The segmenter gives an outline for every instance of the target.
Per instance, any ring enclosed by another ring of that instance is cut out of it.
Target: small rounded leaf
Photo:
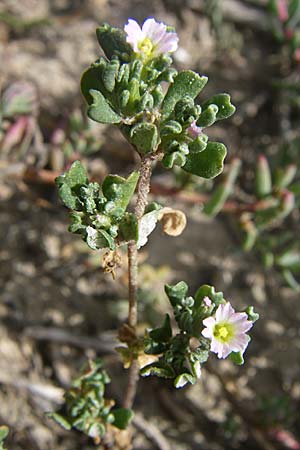
[[[210,179],[215,177],[221,173],[223,169],[223,163],[227,152],[225,147],[222,143],[214,142],[208,142],[207,146],[202,152],[196,153],[191,153],[186,156],[186,163],[183,167],[184,170],[195,175],[205,178]]]
[[[112,410],[112,414],[114,417],[113,425],[118,428],[123,430],[127,428],[128,425],[132,419],[134,415],[133,411],[131,409],[125,408],[120,408],[113,411]]]

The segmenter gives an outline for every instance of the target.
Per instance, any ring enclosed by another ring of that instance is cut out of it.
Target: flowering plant
[[[67,428],[74,426],[98,440],[107,432],[108,426],[124,429],[132,417],[131,409],[136,391],[137,375],[153,375],[173,379],[176,388],[195,382],[201,375],[201,367],[212,352],[223,358],[229,356],[238,364],[243,363],[243,354],[249,342],[247,332],[258,317],[250,306],[244,313],[236,313],[232,307],[213,286],[202,285],[193,297],[188,295],[188,285],[182,281],[174,285],[166,285],[165,290],[173,309],[175,324],[167,313],[162,326],[139,334],[137,329],[138,249],[146,244],[158,221],[162,221],[164,232],[173,236],[181,234],[187,221],[183,212],[148,202],[152,169],[159,161],[166,170],[177,166],[187,172],[210,180],[222,172],[226,149],[223,143],[210,141],[204,130],[218,121],[230,117],[235,111],[228,94],[220,93],[200,103],[196,100],[208,81],[207,77],[190,70],[177,71],[172,65],[171,53],[177,49],[178,38],[174,30],[150,17],[141,27],[131,18],[123,30],[104,25],[97,29],[97,37],[104,53],[82,76],[81,88],[88,105],[88,116],[96,122],[115,124],[140,157],[140,166],[126,178],[116,175],[108,175],[100,184],[89,181],[86,171],[79,161],[75,162],[67,172],[56,180],[61,200],[71,211],[70,231],[80,235],[92,250],[107,249],[105,261],[113,265],[118,259],[119,247],[128,246],[128,321],[119,329],[119,338],[122,344],[117,350],[123,358],[124,366],[129,368],[129,377],[122,408],[111,411],[112,404],[103,400],[105,383],[109,381],[99,362],[95,363],[91,370],[80,378],[66,396],[66,410],[71,417],[52,414],[55,420]],[[128,209],[136,191],[135,211]],[[162,82],[167,83],[167,88],[163,89]]]
[[[279,41],[288,45],[290,50],[291,57],[297,65],[300,61],[300,36],[299,27],[300,17],[299,0],[269,0],[268,4],[270,12],[272,16],[272,29],[275,36]]]

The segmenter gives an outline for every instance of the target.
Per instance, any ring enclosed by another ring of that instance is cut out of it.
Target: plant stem
[[[128,324],[136,333],[137,319],[137,302],[138,280],[138,252],[135,240],[128,243],[128,285],[129,299]],[[139,222],[144,213],[147,203],[147,199],[150,188],[150,182],[152,171],[152,158],[148,156],[141,161],[140,171],[140,175],[137,187],[137,199],[135,207],[135,214]],[[127,387],[123,404],[127,408],[131,408],[136,394],[139,371],[138,361],[134,360],[130,366]]]

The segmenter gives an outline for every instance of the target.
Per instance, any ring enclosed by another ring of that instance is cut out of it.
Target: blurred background
[[[137,419],[134,424],[134,450],[232,449],[267,450],[300,448],[300,391],[299,276],[300,268],[299,235],[300,87],[299,81],[300,41],[299,35],[300,5],[299,0],[151,0],[0,0],[0,168],[1,228],[0,257],[1,264],[0,341],[0,423],[10,426],[8,449],[71,450],[96,448],[91,440],[77,432],[65,432],[45,416],[45,412],[60,408],[63,392],[88,357],[101,356],[113,380],[109,388],[111,397],[120,400],[126,380],[120,360],[114,351],[115,337],[113,331],[127,318],[126,262],[116,271],[116,281],[101,269],[101,253],[93,252],[77,237],[67,233],[68,214],[58,200],[53,180],[77,159],[81,159],[94,179],[100,180],[108,173],[129,174],[136,162],[134,152],[115,128],[88,122],[79,86],[81,73],[100,55],[94,29],[104,21],[122,28],[130,16],[141,22],[150,15],[175,27],[180,39],[180,46],[174,57],[177,69],[190,68],[209,77],[209,82],[201,96],[201,101],[218,92],[229,92],[238,110],[231,119],[211,127],[210,136],[225,143],[229,149],[224,176],[209,182],[156,167],[153,179],[152,199],[186,212],[189,224],[180,238],[165,237],[158,228],[141,254],[139,305],[141,328],[158,325],[168,306],[163,287],[166,282],[188,281],[192,295],[201,283],[214,284],[238,309],[253,304],[262,317],[253,330],[244,366],[238,367],[227,361],[214,361],[206,367],[198,384],[176,391],[168,381],[147,378],[140,381],[136,403]],[[225,184],[227,193],[218,204],[213,195]]]

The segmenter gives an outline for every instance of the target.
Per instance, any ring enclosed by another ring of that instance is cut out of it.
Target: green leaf
[[[70,224],[68,230],[73,233],[81,233],[86,227],[82,222],[82,213],[76,212],[74,212],[74,211],[70,213]]]
[[[72,189],[66,184],[62,184],[58,191],[60,199],[64,204],[66,206],[71,209],[76,210],[80,208],[80,204],[78,200],[78,197],[72,193]]]
[[[115,248],[115,244],[114,240],[107,231],[103,230],[97,230],[91,226],[87,226],[89,227],[86,227],[86,241],[88,245],[91,249],[96,250],[103,248],[109,248],[112,250],[116,249]]]
[[[297,271],[300,270],[300,252],[295,249],[288,249],[276,257],[275,260],[276,264],[280,266],[281,268],[285,268],[289,269],[293,271]]]
[[[205,363],[208,359],[209,355],[209,351],[210,345],[207,340],[206,338],[200,337],[200,346],[194,351],[190,354],[190,361],[194,363],[197,362],[201,364]]]
[[[281,189],[284,188],[288,187],[292,182],[297,174],[298,170],[298,169],[297,165],[291,164],[284,168],[278,168],[276,169],[274,186]]]
[[[139,102],[138,109],[141,110],[145,111],[146,110],[152,110],[154,105],[154,100],[152,96],[149,92],[146,91],[141,97]]]
[[[120,65],[119,61],[114,59],[108,63],[107,64],[103,71],[102,80],[103,78],[103,83],[108,92],[113,92],[113,89],[114,91],[117,76]]]
[[[132,240],[137,241],[138,237],[138,222],[136,217],[135,214],[131,213],[126,213],[122,218],[119,224],[119,234],[118,236],[121,241],[125,241],[127,242]]]
[[[251,251],[255,244],[259,235],[258,229],[257,228],[253,221],[249,220],[240,223],[241,227],[244,232],[244,234],[242,244],[243,250],[247,252]]]
[[[172,305],[173,306],[177,306],[176,305],[181,303],[184,298],[186,297],[188,290],[188,285],[183,281],[181,281],[174,285],[170,285],[166,284],[165,287],[165,291]]]
[[[149,337],[145,337],[144,340],[144,350],[145,354],[156,355],[158,355],[162,353],[166,350],[166,344],[160,343],[154,341]]]
[[[180,123],[174,120],[171,120],[164,123],[161,128],[161,135],[178,134],[180,134],[182,131],[182,127]]]
[[[154,329],[149,333],[150,337],[155,341],[159,343],[163,343],[167,342],[171,339],[172,335],[172,330],[171,326],[170,317],[168,314],[166,314],[164,322],[162,326],[162,327]]]
[[[223,169],[223,163],[227,152],[225,147],[222,143],[214,142],[208,142],[207,146],[202,152],[198,153],[191,153],[186,156],[187,161],[183,168],[186,171],[195,175],[205,178],[210,179],[215,177],[221,173]]]
[[[62,201],[68,208],[76,210],[78,208],[80,208],[80,203],[78,199],[80,188],[84,185],[88,183],[87,173],[85,169],[79,161],[75,161],[70,168],[66,173],[62,175],[57,177],[55,181],[59,189],[59,195]]]
[[[133,49],[130,44],[126,43],[126,35],[124,31],[118,28],[114,28],[107,24],[102,25],[104,26],[97,28],[96,33],[98,41],[108,59],[111,59],[113,55],[117,55],[122,57],[123,59],[128,60],[133,53]]]
[[[140,153],[144,154],[155,151],[157,147],[158,143],[158,135],[157,128],[154,124],[148,123],[143,122],[136,125],[131,129],[130,134],[130,141],[137,149]]]
[[[283,277],[288,285],[296,292],[300,292],[300,284],[295,277],[291,271],[287,269],[284,269],[282,273]]]
[[[85,169],[82,165],[80,161],[75,161],[70,168],[66,173],[62,175],[57,177],[55,181],[58,186],[61,186],[62,184],[66,184],[72,188],[80,187],[83,185],[88,183],[87,173]]]
[[[270,194],[272,190],[272,184],[271,173],[269,165],[267,160],[264,155],[260,155],[258,158],[255,177],[255,190],[258,197],[261,198]]]
[[[153,98],[154,103],[154,107],[158,107],[160,106],[162,102],[164,97],[163,95],[163,91],[161,85],[157,86],[151,92],[151,94]]]
[[[240,352],[231,352],[230,357],[230,358],[235,364],[239,365],[243,365],[244,363],[243,353],[239,351]]]
[[[172,113],[174,109],[176,104],[183,96],[187,95],[194,99],[196,98],[204,87],[208,80],[207,76],[201,76],[194,72],[189,70],[178,73],[174,79],[174,82],[170,85],[166,95],[163,102],[162,109],[162,119],[164,120],[168,118]]]
[[[221,185],[217,186],[208,202],[206,203],[204,209],[203,207],[203,212],[209,216],[213,217],[217,215],[222,209],[226,201],[232,192],[232,188],[228,189],[228,187],[222,183]]]
[[[57,413],[47,413],[47,416],[52,419],[63,428],[68,431],[71,430],[72,426],[70,422],[69,422],[67,418]]]
[[[200,306],[206,296],[211,300],[215,305],[219,305],[224,302],[223,292],[216,292],[214,286],[206,285],[202,285],[197,291],[195,295],[195,305],[196,307]]]
[[[115,410],[114,411],[113,409],[112,414],[114,417],[113,425],[118,428],[123,430],[127,428],[128,425],[132,419],[134,415],[133,411],[131,409],[125,408],[120,408]]]
[[[174,383],[175,388],[179,388],[184,387],[184,386],[189,383],[194,385],[197,380],[197,378],[191,374],[189,373],[184,373],[179,375],[175,378]]]
[[[93,99],[93,103],[89,106],[88,111],[88,116],[93,120],[100,123],[107,124],[117,124],[121,122],[121,116],[114,111],[110,106],[101,92],[93,89],[89,91]]]
[[[152,375],[157,376],[164,378],[172,378],[176,375],[171,365],[164,363],[159,361],[159,362],[148,365],[144,367],[140,370],[140,374],[143,376],[148,376]]]
[[[186,162],[186,157],[184,153],[180,151],[174,151],[174,152],[167,154],[165,154],[163,158],[162,163],[164,166],[164,167],[169,169],[174,167],[174,165],[176,165],[180,167],[184,166]]]
[[[201,134],[190,143],[188,147],[191,154],[192,153],[197,153],[201,152],[206,149],[208,140],[208,136],[204,134]]]
[[[122,109],[126,108],[127,105],[129,101],[130,97],[130,92],[126,89],[121,92],[119,97],[121,108]]]
[[[214,96],[207,101],[201,105],[203,109],[205,109],[210,105],[215,105],[218,107],[218,111],[216,115],[216,119],[219,120],[225,119],[233,115],[236,109],[234,105],[231,104],[229,95],[225,93],[221,93]]]
[[[197,125],[198,126],[203,128],[211,126],[217,119],[217,116],[219,109],[215,104],[210,104],[202,111],[200,116],[196,123]]]
[[[81,90],[84,97],[89,106],[93,103],[93,97],[90,92],[92,90],[103,92],[105,92],[104,85],[102,79],[103,70],[105,65],[104,61],[94,65],[85,71],[82,76],[81,81]]]
[[[92,214],[96,212],[97,207],[96,200],[99,198],[100,194],[100,187],[98,183],[94,182],[90,183],[86,186],[81,187],[80,191],[81,197],[84,203],[86,212],[90,214]]]
[[[126,179],[117,175],[108,175],[104,180],[102,186],[102,191],[104,196],[109,200],[114,202],[116,206],[120,208],[125,211],[134,193],[139,176],[139,172],[135,171]]]
[[[9,428],[6,426],[0,426],[0,443],[4,441],[8,435],[9,433]]]
[[[97,229],[103,228],[104,229],[109,229],[113,226],[112,223],[111,217],[106,214],[98,212],[97,213],[97,214],[89,218],[92,218],[92,225]]]
[[[259,318],[259,314],[254,311],[254,307],[252,306],[248,306],[250,307],[247,307],[245,311],[247,314],[248,315],[248,319],[253,322],[256,322]]]
[[[229,166],[227,174],[225,180],[221,184],[217,186],[212,195],[210,199],[206,204],[203,210],[204,213],[210,216],[214,216],[220,212],[229,196],[232,194],[234,188],[234,184],[239,173],[241,162],[238,158],[235,158]]]
[[[127,112],[128,116],[136,113],[140,111],[137,110],[137,105],[139,104],[140,98],[140,83],[138,79],[134,78],[132,78],[129,83],[128,85],[128,89],[130,94],[128,103]]]

